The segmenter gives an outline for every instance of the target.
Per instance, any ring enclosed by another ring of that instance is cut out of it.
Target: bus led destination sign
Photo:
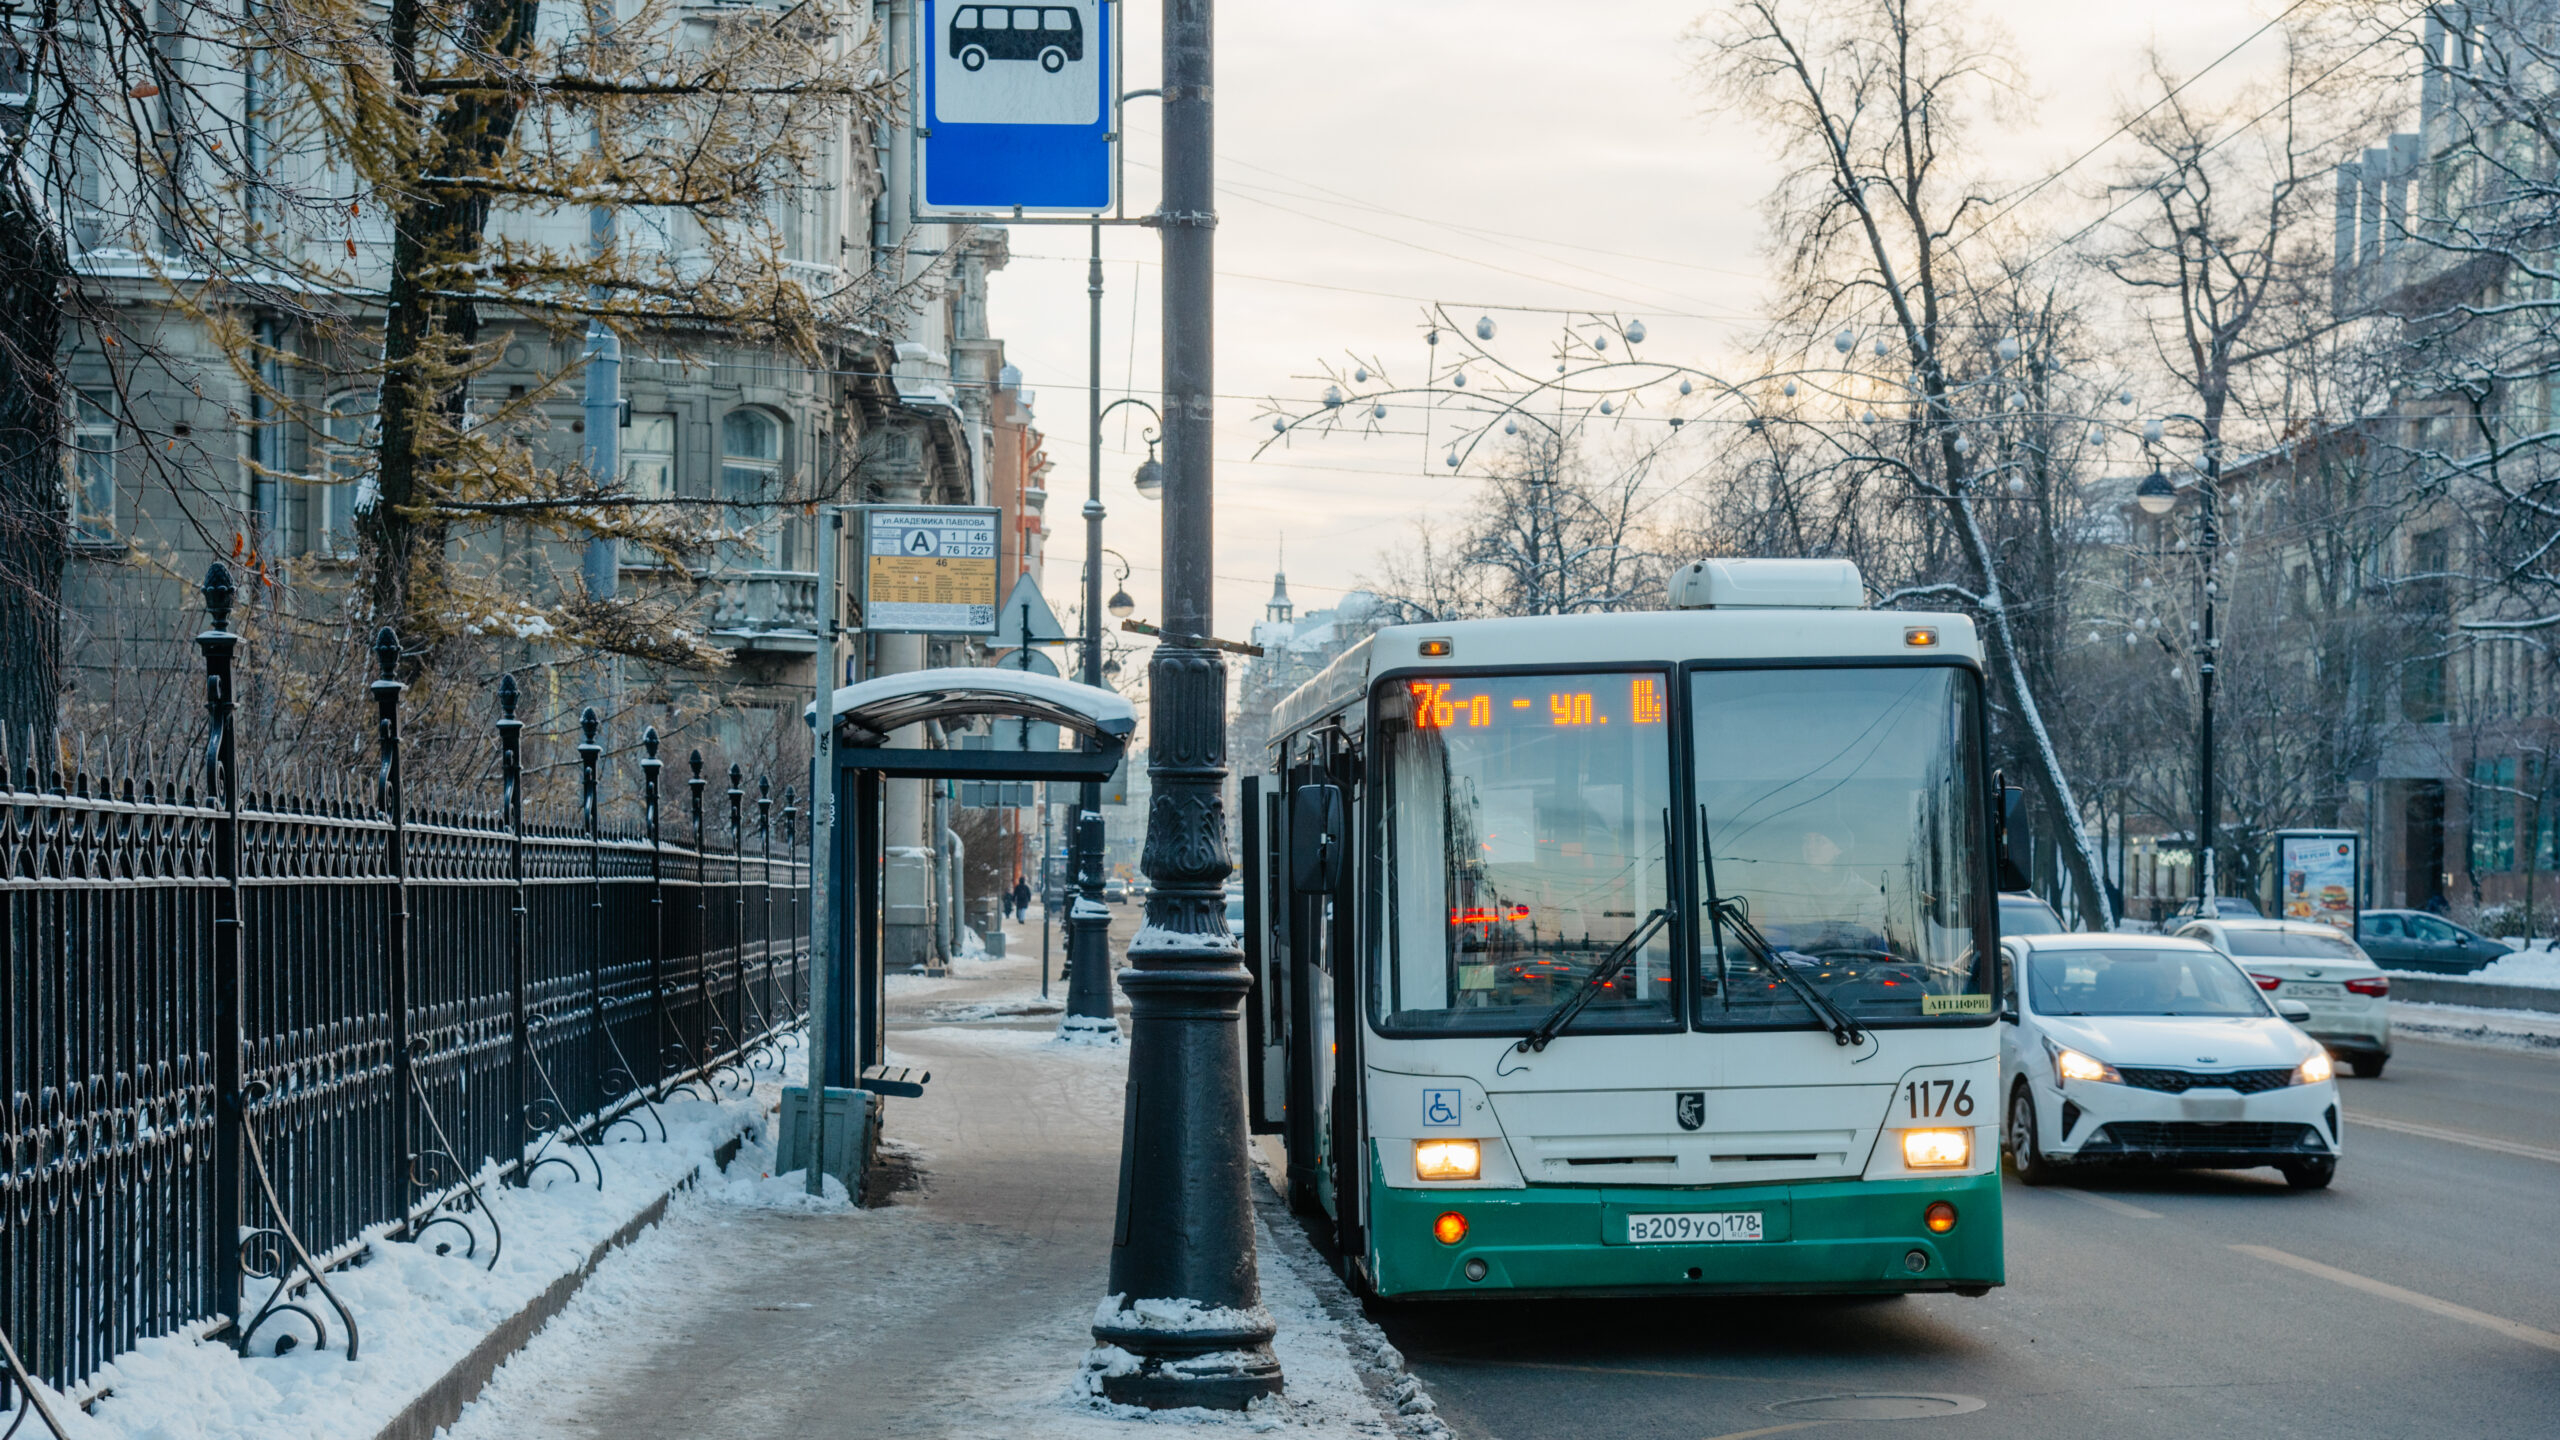
[[[1466,682],[1408,681],[1415,730],[1514,728],[1526,726],[1569,728],[1611,724],[1614,715],[1621,723],[1660,724],[1666,712],[1664,679],[1651,674],[1626,678],[1623,706],[1617,696],[1586,688],[1588,680],[1545,694],[1543,705],[1527,695],[1512,694],[1498,704],[1492,693],[1469,693]]]
[[[873,507],[864,511],[861,588],[864,627],[875,632],[992,633],[998,627],[1000,591],[999,511],[989,507]]]

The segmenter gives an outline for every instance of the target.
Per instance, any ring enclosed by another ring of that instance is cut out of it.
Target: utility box
[[[864,1090],[828,1088],[825,1093],[824,1173],[837,1179],[858,1203],[864,1176],[877,1148],[879,1096]],[[804,1170],[808,1164],[812,1128],[807,1087],[787,1087],[783,1090],[775,1163],[776,1174]]]
[[[984,932],[983,939],[989,959],[1001,959],[1006,957],[1006,936],[1000,925],[990,927]]]

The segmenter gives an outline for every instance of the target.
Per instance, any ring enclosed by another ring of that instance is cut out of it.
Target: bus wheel
[[[1066,57],[1062,49],[1053,46],[1045,49],[1040,54],[1039,61],[1044,71],[1055,74],[1061,70],[1066,62]]]
[[[2054,1178],[2054,1166],[2042,1156],[2039,1148],[2034,1103],[2028,1086],[2023,1081],[2013,1090],[2006,1141],[2014,1172],[2021,1183],[2030,1186],[2044,1185]]]
[[[966,70],[973,72],[982,69],[987,60],[987,53],[983,48],[973,45],[964,48],[959,57],[961,63]]]

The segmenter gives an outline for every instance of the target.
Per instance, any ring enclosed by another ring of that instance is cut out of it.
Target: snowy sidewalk
[[[601,1268],[578,1299],[505,1370],[451,1432],[454,1440],[813,1440],[817,1437],[1084,1437],[1123,1433],[1137,1412],[1113,1415],[1070,1393],[1096,1304],[1104,1295],[1115,1207],[1125,1049],[1056,1044],[1053,1016],[1004,1013],[1037,1005],[1036,930],[1011,936],[1014,959],[964,963],[950,981],[900,980],[891,997],[890,1047],[899,1061],[933,1071],[925,1098],[889,1102],[884,1135],[922,1177],[883,1208],[802,1207],[777,1183],[735,1183],[678,1199],[664,1224]],[[1260,1414],[1216,1417],[1193,1411],[1154,1420],[1210,1428],[1371,1437],[1438,1433],[1427,1415],[1394,1422],[1380,1396],[1396,1361],[1296,1234],[1270,1235],[1263,1235],[1264,1301],[1279,1321],[1288,1400]]]

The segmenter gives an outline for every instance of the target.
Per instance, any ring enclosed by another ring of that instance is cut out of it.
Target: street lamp
[[[1117,619],[1126,619],[1134,613],[1135,606],[1132,597],[1123,589],[1119,589],[1111,596],[1106,607],[1110,615]]]
[[[2219,919],[2217,862],[2218,808],[2214,704],[2219,642],[2216,630],[2218,531],[2218,486],[2222,445],[2217,422],[2183,413],[2174,413],[2149,421],[2143,430],[2146,449],[2161,440],[2170,419],[2193,424],[2203,435],[2203,462],[2198,493],[2197,551],[2202,565],[2201,623],[2196,651],[2199,684],[2198,757],[2197,899],[2199,919]],[[2157,467],[2137,490],[2137,502],[2148,514],[2163,515],[2175,504],[2174,490]]]
[[[1155,500],[1160,499],[1163,482],[1163,468],[1155,457],[1154,448],[1159,435],[1151,430],[1146,437],[1149,448],[1148,456],[1137,468],[1133,475],[1133,484],[1144,499]]]
[[[1091,1325],[1096,1343],[1125,1355],[1097,1377],[1106,1399],[1153,1409],[1192,1406],[1238,1410],[1283,1388],[1271,1314],[1260,1304],[1239,1024],[1250,979],[1225,924],[1224,880],[1232,871],[1224,816],[1226,663],[1213,641],[1214,229],[1212,0],[1166,0],[1162,28],[1162,191],[1154,222],[1162,241],[1162,374],[1167,413],[1162,532],[1162,634],[1149,663],[1149,769],[1152,794],[1143,866],[1152,886],[1121,984],[1132,1011],[1119,1200],[1105,1301]],[[1196,1318],[1178,1327],[1153,1323],[1138,1306],[1163,1305]]]

